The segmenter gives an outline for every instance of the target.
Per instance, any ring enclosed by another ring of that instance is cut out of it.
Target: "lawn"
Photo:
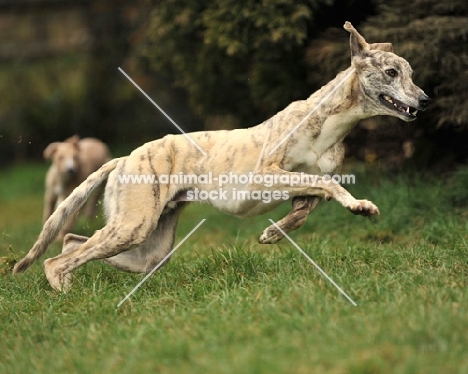
[[[380,207],[381,215],[377,222],[351,214],[334,202],[322,202],[303,228],[291,233],[291,237],[357,304],[356,308],[342,295],[285,239],[276,245],[259,245],[256,240],[271,218],[277,220],[289,210],[287,204],[268,215],[244,220],[224,215],[205,205],[192,205],[185,211],[178,229],[176,243],[182,239],[205,217],[206,222],[177,250],[169,264],[151,276],[120,308],[116,306],[145,276],[124,273],[97,262],[85,265],[75,273],[72,290],[66,294],[57,293],[49,287],[42,270],[43,258],[59,253],[60,247],[57,243],[26,273],[15,276],[10,275],[11,265],[29,250],[41,228],[41,219],[44,166],[31,164],[0,171],[0,373],[7,373],[411,373],[468,373],[468,220],[468,170],[461,170],[453,175],[436,178],[411,175],[391,176],[375,171],[360,172],[356,178],[357,184],[346,187],[357,197],[370,199]],[[78,220],[75,233],[90,234],[102,224],[102,216],[93,221]]]

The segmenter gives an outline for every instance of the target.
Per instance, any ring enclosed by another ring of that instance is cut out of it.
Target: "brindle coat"
[[[44,261],[45,272],[51,286],[58,290],[66,290],[70,285],[72,271],[89,261],[100,259],[120,269],[132,272],[149,272],[172,248],[177,221],[185,202],[181,202],[185,192],[197,188],[201,190],[217,190],[218,186],[204,183],[174,184],[119,184],[118,175],[144,174],[157,176],[182,173],[198,175],[212,173],[214,177],[231,172],[235,174],[288,175],[332,173],[341,166],[344,155],[342,141],[359,120],[378,115],[390,115],[409,121],[414,119],[418,110],[426,109],[429,99],[420,88],[413,84],[411,77],[412,71],[407,61],[393,53],[391,43],[369,44],[347,21],[343,27],[350,32],[351,67],[337,75],[335,79],[305,100],[294,102],[271,118],[256,127],[228,131],[196,132],[188,135],[206,152],[205,157],[184,135],[170,135],[143,145],[126,157],[110,161],[94,173],[61,204],[47,222],[30,252],[14,268],[15,273],[24,271],[47,249],[68,217],[85,202],[92,191],[107,180],[105,195],[105,208],[108,221],[104,228],[95,232],[90,238],[69,234],[65,237],[62,254]],[[322,197],[335,200],[355,214],[368,215],[379,214],[378,208],[368,200],[357,200],[339,184],[328,183],[317,175],[317,184],[303,183],[292,186],[278,183],[261,189],[287,191],[292,201],[292,211],[277,223],[286,232],[299,228]],[[223,212],[243,217],[256,215],[268,212],[283,201],[277,200],[267,204],[260,200],[221,200],[208,201]],[[273,225],[264,230],[260,238],[260,243],[274,243],[282,238],[281,232]],[[224,189],[253,190],[259,186],[229,184]],[[291,132],[311,111],[314,112],[295,131]],[[277,146],[287,136],[286,141]]]

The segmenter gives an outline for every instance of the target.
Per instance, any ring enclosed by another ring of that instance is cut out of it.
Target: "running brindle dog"
[[[270,119],[255,127],[228,131],[194,132],[188,136],[208,154],[202,156],[199,150],[183,135],[170,135],[137,148],[129,156],[112,160],[88,177],[58,208],[45,224],[35,244],[26,257],[16,264],[13,273],[23,272],[45,252],[69,217],[86,202],[92,191],[107,181],[105,192],[105,210],[108,221],[104,228],[95,232],[90,238],[69,234],[64,238],[63,253],[44,262],[45,272],[50,285],[55,289],[65,291],[70,287],[72,270],[90,261],[99,259],[124,271],[149,273],[172,249],[178,218],[186,203],[187,192],[195,190],[215,191],[219,186],[196,182],[185,184],[119,184],[119,175],[159,175],[192,174],[199,175],[211,173],[214,177],[231,172],[238,175],[242,174],[296,176],[305,173],[317,175],[316,184],[302,183],[294,185],[274,184],[270,187],[261,186],[264,191],[286,191],[292,199],[292,211],[276,224],[286,233],[301,226],[308,215],[322,198],[335,200],[354,213],[366,216],[379,214],[378,208],[369,201],[356,199],[340,185],[324,180],[319,173],[332,173],[341,166],[344,155],[342,141],[359,120],[378,115],[390,115],[408,122],[414,120],[418,111],[426,108],[430,99],[411,79],[412,70],[408,62],[394,53],[390,43],[369,44],[347,21],[343,27],[350,32],[351,66],[306,100],[294,102]],[[252,216],[269,212],[284,200],[274,200],[269,203],[259,200],[232,200],[219,199],[207,201],[221,211],[241,217]],[[284,236],[273,224],[264,230],[259,243],[275,243]],[[253,191],[254,185],[229,184],[224,188]],[[306,117],[306,121],[297,126]]]

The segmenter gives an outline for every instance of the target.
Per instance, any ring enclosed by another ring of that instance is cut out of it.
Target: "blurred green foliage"
[[[434,99],[429,109],[408,128],[387,116],[378,122],[387,129],[369,138],[357,132],[351,134],[349,141],[355,143],[349,149],[352,156],[370,152],[361,150],[370,142],[373,153],[380,157],[379,151],[407,140],[415,147],[413,162],[418,167],[450,168],[468,158],[468,110],[465,104],[468,81],[468,3],[462,0],[417,0],[411,3],[400,0],[307,0],[291,1],[177,0],[138,1],[130,11],[129,2],[109,1],[116,6],[99,8],[100,1],[86,4],[87,29],[93,40],[88,49],[73,53],[0,62],[0,164],[33,157],[38,159],[49,142],[63,139],[75,133],[85,136],[97,136],[119,150],[128,149],[165,134],[178,132],[116,69],[120,66],[186,131],[253,126],[261,122],[295,100],[307,97],[350,64],[348,34],[341,28],[345,20],[350,20],[369,42],[393,42],[396,53],[410,61],[414,71],[414,81]],[[382,146],[390,137],[392,142]]]
[[[433,0],[421,0],[410,3],[400,0],[361,2],[314,1],[238,2],[230,0],[220,0],[213,2],[183,2],[175,0],[162,2],[151,12],[145,54],[154,70],[163,71],[174,77],[174,86],[182,88],[188,93],[190,108],[207,123],[209,128],[255,125],[278,111],[292,101],[309,95],[349,65],[349,39],[341,27],[345,20],[351,20],[369,42],[393,42],[396,53],[410,61],[414,71],[414,81],[434,99],[429,109],[407,130],[386,131],[383,137],[374,136],[371,142],[383,144],[388,136],[410,141],[415,146],[414,163],[419,167],[451,168],[457,163],[466,161],[468,150],[464,145],[468,139],[468,111],[465,101],[468,90],[468,3],[462,0],[439,1]],[[386,117],[380,121],[380,125],[396,124],[401,128],[399,121]],[[364,145],[365,139],[356,135],[352,141]],[[211,117],[217,118],[213,126],[209,125]],[[373,149],[386,148],[374,143]],[[228,115],[236,118],[223,121]]]
[[[321,28],[333,24],[336,8],[346,9],[357,14],[359,6],[366,5],[369,1],[356,1],[338,2],[333,0],[267,1],[260,2],[227,0],[207,1],[160,1],[150,15],[145,54],[152,69],[173,76],[174,86],[183,88],[188,94],[190,109],[208,123],[211,116],[235,115],[237,121],[236,125],[245,127],[254,125],[272,115],[292,101],[309,96],[315,89],[307,79],[308,71],[305,55],[309,41],[317,36]],[[220,123],[221,128],[232,125]]]

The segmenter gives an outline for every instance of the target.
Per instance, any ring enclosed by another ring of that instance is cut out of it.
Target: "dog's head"
[[[76,175],[79,170],[79,137],[75,135],[67,139],[63,142],[55,142],[48,145],[43,153],[44,158],[52,160],[58,171],[63,178],[70,179]]]
[[[350,23],[346,21],[344,28],[351,33],[350,42],[352,66],[356,69],[361,89],[364,91],[366,99],[363,104],[365,113],[376,115],[391,115],[408,122],[415,119],[419,110],[425,110],[430,100],[423,90],[414,84],[412,80],[412,69],[407,61],[393,53],[392,43],[380,43],[368,44]]]

